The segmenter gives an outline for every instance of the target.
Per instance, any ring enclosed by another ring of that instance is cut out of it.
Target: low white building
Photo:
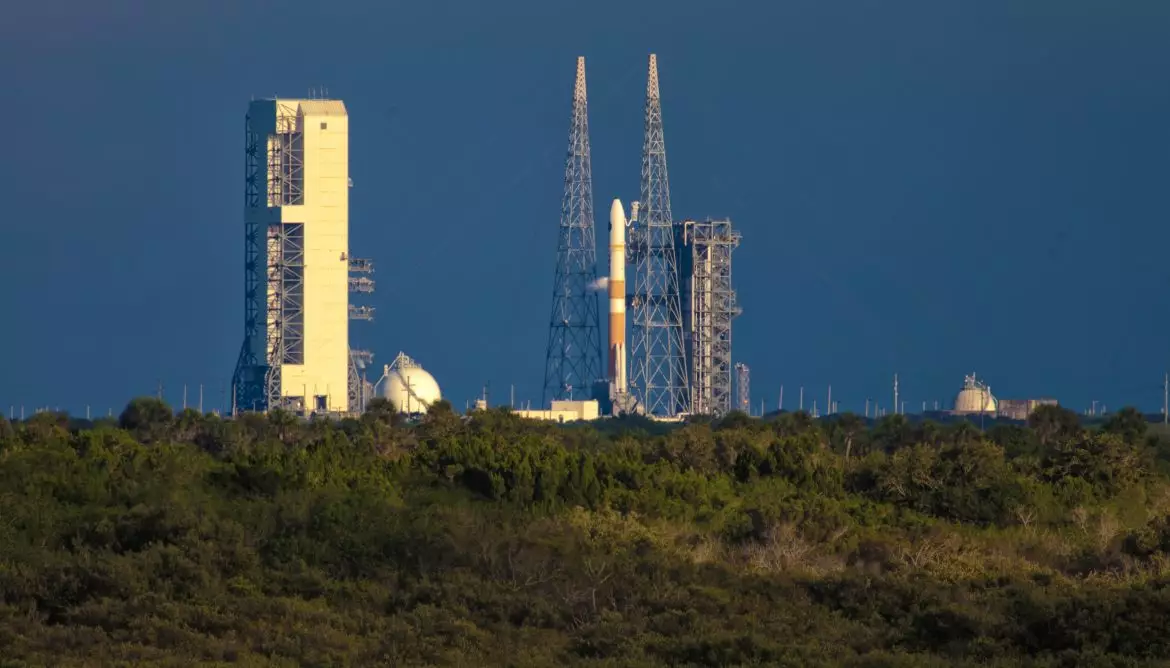
[[[564,401],[553,400],[550,405],[550,409],[544,410],[519,410],[513,411],[519,416],[525,418],[559,422],[588,421],[600,418],[600,409],[598,400]]]

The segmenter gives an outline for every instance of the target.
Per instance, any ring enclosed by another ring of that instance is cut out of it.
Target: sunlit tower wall
[[[690,412],[690,396],[679,289],[675,226],[672,217],[656,56],[651,54],[649,64],[645,111],[645,131],[642,165],[640,212],[637,221],[631,225],[628,247],[635,269],[634,290],[629,301],[632,308],[632,334],[630,362],[632,369],[631,390],[646,413],[661,416],[671,416]]]
[[[597,266],[584,57],[578,57],[577,62],[561,212],[542,402],[546,406],[550,401],[586,398],[603,375],[600,330],[599,292],[594,285],[598,277]]]
[[[732,319],[741,313],[732,284],[732,252],[740,243],[740,234],[728,220],[687,221],[676,226],[685,349],[690,372],[691,414],[723,415],[732,409]]]
[[[349,413],[353,364],[348,345],[350,266],[348,255],[348,114],[341,100],[307,99],[270,99],[251,102],[245,121],[245,336],[233,378],[233,409],[261,411],[283,408],[298,413],[317,411]]]

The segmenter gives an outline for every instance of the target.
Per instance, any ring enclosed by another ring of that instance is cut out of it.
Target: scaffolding
[[[371,322],[374,320],[374,316],[375,308],[367,306],[358,306],[351,304],[349,306],[349,317],[351,320]]]
[[[349,365],[347,389],[349,410],[351,414],[360,414],[364,412],[369,400],[373,395],[372,384],[368,381],[365,369],[372,364],[374,355],[371,351],[356,349],[351,347],[349,351]],[[375,271],[373,261],[369,259],[348,258],[348,269],[351,274],[360,274],[348,278],[350,294],[370,294],[374,292],[375,282],[363,274],[371,274]],[[374,307],[350,303],[348,307],[350,319],[370,322],[374,320]]]
[[[233,376],[233,411],[244,410],[262,411],[285,406],[281,398],[281,363],[303,363],[304,226],[299,223],[275,223],[266,225],[250,218],[245,226],[245,328],[244,339]],[[263,137],[254,129],[251,115],[245,117],[245,209],[271,208],[304,203],[304,141],[295,106],[281,104],[276,107],[275,131]],[[297,358],[302,362],[285,362]]]
[[[263,345],[264,326],[260,314],[266,311],[264,290],[265,260],[264,242],[265,228],[258,222],[247,220],[245,230],[245,327],[244,338],[233,375],[232,388],[232,410],[265,410],[266,396],[265,392],[267,368],[266,360],[262,363],[258,353]],[[252,119],[249,114],[245,119],[245,209],[257,209],[265,205],[261,184],[265,181],[264,162],[261,158],[261,137],[253,128]]]
[[[278,407],[297,412],[303,411],[305,398],[282,397],[281,369],[284,364],[304,364],[304,225],[299,223],[275,223],[268,226],[267,251],[267,347],[266,358],[268,367],[265,379],[266,409],[271,410]]]
[[[352,258],[348,260],[349,264],[349,271],[352,273],[373,273],[374,271],[373,261],[371,259],[357,258]]]
[[[374,356],[370,351],[350,348],[349,353],[349,367],[347,392],[349,409],[351,414],[360,414],[364,412],[365,408],[373,394],[373,386],[367,379],[365,369],[372,364]]]
[[[351,293],[360,293],[369,294],[374,292],[375,282],[371,279],[364,277],[354,277],[350,276],[348,280],[349,289]]]
[[[279,207],[304,204],[304,134],[298,123],[297,107],[287,104],[277,104],[276,132],[268,137],[268,167],[267,171],[268,207]]]
[[[708,220],[703,222],[687,221],[677,227],[683,325],[686,357],[690,371],[691,414],[723,415],[732,409],[732,319],[741,313],[732,284],[732,252],[740,243],[740,234],[728,220]]]

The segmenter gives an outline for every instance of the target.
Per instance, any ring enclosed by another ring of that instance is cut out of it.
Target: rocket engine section
[[[608,278],[609,314],[609,374],[616,392],[620,394],[628,393],[627,357],[626,348],[626,299],[625,278],[627,221],[621,201],[615,198],[611,204],[609,245],[610,259],[610,274]]]

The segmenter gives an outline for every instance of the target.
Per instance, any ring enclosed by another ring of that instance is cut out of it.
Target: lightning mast
[[[632,298],[633,331],[630,360],[633,368],[632,391],[648,414],[669,416],[690,412],[689,382],[685,355],[674,223],[672,219],[656,56],[650,54],[645,111],[645,134],[642,163],[640,215],[632,231],[630,247],[635,260],[635,288]]]
[[[603,378],[602,355],[600,340],[599,294],[593,287],[597,280],[596,251],[584,57],[578,57],[561,213],[557,260],[554,283],[542,401],[570,399],[575,389],[578,396],[587,396],[595,382]]]

